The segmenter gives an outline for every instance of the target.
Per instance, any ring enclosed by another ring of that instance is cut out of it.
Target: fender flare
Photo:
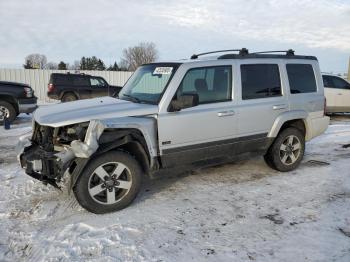
[[[300,110],[295,110],[293,111],[285,112],[279,115],[276,119],[269,133],[268,132],[268,137],[276,137],[278,134],[283,124],[291,120],[299,120],[297,119],[303,120],[307,131],[308,129],[308,125],[306,120],[308,116],[308,114],[306,111]]]
[[[77,181],[84,170],[89,161],[94,158],[106,152],[117,149],[121,146],[131,143],[135,145],[139,150],[143,160],[140,164],[146,173],[149,171],[151,162],[150,161],[150,157],[147,153],[142,143],[132,137],[132,131],[130,133],[115,141],[108,143],[101,144],[96,152],[88,158],[77,158],[73,161],[75,165],[73,170],[69,170],[70,176],[71,176],[69,188],[69,193],[73,189]],[[71,166],[69,169],[73,168]]]

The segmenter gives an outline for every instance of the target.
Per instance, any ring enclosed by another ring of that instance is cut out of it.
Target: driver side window
[[[102,79],[98,78],[90,78],[90,82],[91,86],[96,87],[104,87],[105,85],[104,81]]]
[[[335,88],[344,89],[350,89],[350,84],[344,80],[338,77],[333,77],[333,81]]]
[[[176,96],[177,98],[183,94],[198,94],[199,104],[202,104],[218,102],[229,101],[231,100],[232,86],[232,66],[214,66],[212,67],[206,67],[190,69],[186,74],[183,79],[178,89]]]

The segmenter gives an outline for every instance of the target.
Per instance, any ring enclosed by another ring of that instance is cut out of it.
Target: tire
[[[83,171],[76,183],[73,190],[77,200],[81,206],[92,213],[101,214],[113,212],[120,210],[128,206],[135,198],[140,190],[142,179],[142,170],[138,162],[128,153],[119,151],[111,151],[98,156],[92,160],[90,162]],[[116,174],[114,178],[112,176]]]
[[[13,105],[5,101],[1,101],[0,99],[0,122],[3,122],[4,118],[4,117],[6,114],[9,121],[9,122],[13,122],[17,116],[17,113]]]
[[[69,102],[78,100],[77,96],[75,94],[71,93],[66,93],[62,96],[61,101],[62,102]]]
[[[305,138],[301,131],[293,127],[289,127],[280,132],[271,146],[264,157],[265,161],[269,167],[282,172],[287,172],[293,170],[298,167],[304,155],[305,149]]]

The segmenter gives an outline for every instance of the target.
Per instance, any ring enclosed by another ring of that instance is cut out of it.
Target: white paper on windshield
[[[156,67],[153,73],[153,75],[166,75],[171,74],[173,67]]]

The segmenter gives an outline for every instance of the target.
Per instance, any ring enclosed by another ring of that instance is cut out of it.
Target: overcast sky
[[[0,67],[20,67],[24,62],[24,57],[31,53],[41,53],[47,56],[48,61],[58,62],[62,60],[70,63],[83,57],[95,55],[104,60],[107,65],[115,61],[119,61],[123,48],[134,45],[142,41],[153,41],[158,48],[161,60],[187,58],[193,53],[211,50],[247,47],[250,51],[284,49],[294,48],[298,54],[316,55],[319,59],[322,71],[342,73],[347,70],[350,53],[350,0],[244,0],[204,0],[200,1],[182,0],[171,1],[137,0],[122,1],[112,0],[98,0],[94,1],[82,0],[0,0]]]

